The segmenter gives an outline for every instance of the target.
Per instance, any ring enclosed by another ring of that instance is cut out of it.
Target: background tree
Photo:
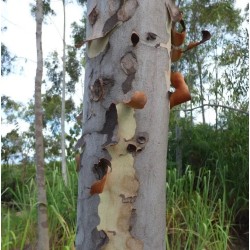
[[[42,34],[43,12],[43,0],[36,0],[36,36],[37,58],[37,67],[35,81],[35,137],[36,161],[37,175],[36,177],[37,181],[38,203],[38,238],[37,249],[41,250],[45,250],[49,249],[49,232],[48,225],[47,206],[47,202],[45,184],[45,175],[44,154],[43,131],[43,115],[42,108],[41,91],[43,71],[43,63],[42,40]]]
[[[66,158],[65,139],[65,92],[66,86],[65,77],[66,71],[65,73],[66,67],[66,43],[65,39],[66,33],[66,15],[65,4],[65,0],[62,0],[63,6],[63,56],[62,58],[63,62],[63,66],[62,77],[63,75],[62,84],[62,94],[61,117],[61,151],[62,171],[62,175],[65,183],[67,186],[67,182],[68,176],[67,178],[68,172],[67,174]]]

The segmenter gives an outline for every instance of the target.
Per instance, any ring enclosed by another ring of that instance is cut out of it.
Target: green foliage
[[[43,14],[45,17],[49,15],[53,15],[52,16],[56,15],[55,11],[51,8],[50,4],[51,0],[43,0]],[[32,4],[30,4],[31,8],[31,14],[34,18],[36,14],[36,5]]]
[[[16,59],[16,57],[12,55],[11,54],[6,46],[2,43],[1,44],[1,76],[5,76],[11,73],[13,65],[13,63]]]
[[[14,129],[9,132],[3,137],[1,135],[1,153],[2,159],[5,163],[9,164],[10,159],[11,160],[14,162],[15,162],[15,160],[19,159],[20,155],[22,151],[22,142],[20,138],[20,136],[18,132],[18,129]]]
[[[82,23],[78,24],[77,22],[73,22],[71,25],[72,31],[72,35],[71,35],[73,39],[75,45],[81,44],[82,43],[85,38],[86,40],[86,18],[84,17],[79,21]]]
[[[2,96],[1,97],[1,107],[4,112],[6,119],[8,123],[15,123],[19,115],[20,109],[22,107],[21,103],[18,103],[10,99],[10,97],[4,95]]]
[[[46,74],[50,82],[53,83],[49,89],[48,88],[47,93],[51,94],[55,94],[56,93],[60,95],[61,95],[61,90],[60,85],[62,81],[62,70],[60,69],[60,65],[58,56],[59,56],[57,51],[53,51],[55,52],[51,52],[44,62],[45,67],[47,71]]]
[[[227,41],[223,47],[224,53],[220,55],[219,60],[219,65],[224,69],[222,81],[224,88],[228,91],[227,98],[225,101],[228,106],[234,104],[234,106],[246,111],[248,110],[248,106],[249,100],[248,101],[249,81],[249,34],[247,29],[244,29],[237,33],[232,41]]]
[[[77,0],[78,3],[84,6],[86,4],[87,0]]]
[[[71,92],[75,92],[75,84],[79,81],[79,77],[81,74],[81,66],[79,60],[77,60],[77,52],[76,48],[72,46],[68,46],[67,49],[68,57],[67,55],[66,67],[66,71],[70,77],[70,79],[67,84],[68,91]]]

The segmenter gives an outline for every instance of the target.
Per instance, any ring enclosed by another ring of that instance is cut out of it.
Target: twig
[[[249,112],[248,112],[235,108],[223,105],[215,104],[204,104],[200,106],[199,106],[189,109],[182,110],[178,109],[174,109],[174,111],[181,111],[186,112],[193,111],[193,110],[201,108],[205,106],[212,107],[219,107],[232,110],[235,111],[248,115],[249,115]]]

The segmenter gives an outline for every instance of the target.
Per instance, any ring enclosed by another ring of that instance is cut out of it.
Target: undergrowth
[[[227,198],[227,188],[225,176],[227,168],[218,168],[217,173],[213,176],[209,170],[201,168],[198,175],[188,167],[183,175],[179,176],[175,168],[167,171],[167,181],[166,185],[167,203],[166,240],[167,250],[211,250],[220,250],[227,249],[230,241],[230,231],[234,211],[233,207],[228,207]],[[7,197],[6,201],[2,199],[2,241],[1,245],[3,250],[23,249],[30,247],[29,249],[36,249],[37,206],[36,199],[36,188],[34,166],[30,166],[31,170],[29,175],[20,182],[20,174],[18,168],[16,177],[13,171],[14,167],[11,174],[16,185],[12,185],[8,188],[8,183],[3,180],[2,191],[2,197]],[[51,249],[74,249],[75,232],[76,224],[77,190],[77,174],[75,170],[75,164],[69,162],[69,179],[68,186],[65,186],[62,178],[60,169],[57,165],[51,166],[47,169],[46,174],[49,225]],[[6,176],[5,171],[10,171],[10,169],[2,169],[2,176]]]
[[[226,195],[226,185],[223,172],[226,170],[221,168],[217,176],[213,177],[210,172],[202,168],[197,177],[189,167],[185,172],[182,176],[178,176],[176,169],[169,170],[167,173],[167,229],[166,241],[168,250],[180,250],[184,249],[195,250],[221,250],[226,249],[230,240],[230,228],[232,216],[232,209],[227,206]]]

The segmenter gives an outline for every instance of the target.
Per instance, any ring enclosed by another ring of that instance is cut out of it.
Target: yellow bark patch
[[[136,179],[134,165],[134,158],[127,150],[128,141],[135,135],[136,123],[134,116],[134,109],[128,107],[122,103],[116,105],[118,117],[118,127],[119,125],[118,134],[120,139],[118,145],[110,146],[107,149],[112,158],[111,162],[112,168],[112,172],[107,177],[106,184],[103,191],[100,195],[100,203],[98,209],[98,213],[100,217],[100,223],[97,230],[104,230],[109,238],[109,242],[101,249],[108,250],[139,250],[143,247],[137,248],[138,246],[142,246],[142,242],[133,238],[130,233],[130,219],[133,206],[133,197],[136,197],[139,186],[138,180]]]

